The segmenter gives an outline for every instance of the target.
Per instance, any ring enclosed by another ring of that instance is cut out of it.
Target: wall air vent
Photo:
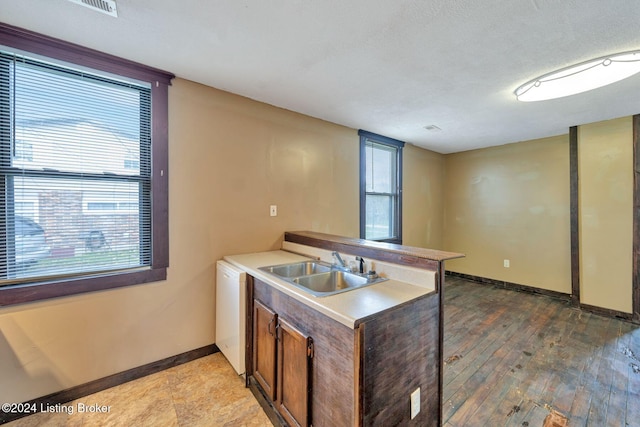
[[[69,1],[89,8],[95,11],[101,12],[117,18],[117,9],[115,0],[67,0]]]

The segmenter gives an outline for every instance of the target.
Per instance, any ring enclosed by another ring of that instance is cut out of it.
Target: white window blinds
[[[127,81],[99,73],[23,56],[0,48],[0,286],[50,278],[83,276],[150,267],[151,263],[151,90],[148,84]]]

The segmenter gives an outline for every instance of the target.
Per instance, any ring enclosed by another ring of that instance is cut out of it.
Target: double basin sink
[[[343,270],[329,264],[319,261],[304,261],[292,263],[277,265],[259,268],[259,269],[277,277],[317,297],[331,295],[352,290],[376,283],[384,281],[389,279],[378,277],[371,277]]]

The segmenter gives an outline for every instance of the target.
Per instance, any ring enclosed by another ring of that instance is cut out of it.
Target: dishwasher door
[[[238,374],[241,375],[245,373],[245,351],[246,333],[245,329],[246,319],[246,273],[230,264],[221,260],[216,263],[216,344]]]

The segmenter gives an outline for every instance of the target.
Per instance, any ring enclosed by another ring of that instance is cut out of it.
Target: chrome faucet
[[[333,251],[332,254],[332,255],[336,260],[337,262],[334,264],[342,269],[348,270],[349,268],[344,261],[340,255],[337,251]]]

